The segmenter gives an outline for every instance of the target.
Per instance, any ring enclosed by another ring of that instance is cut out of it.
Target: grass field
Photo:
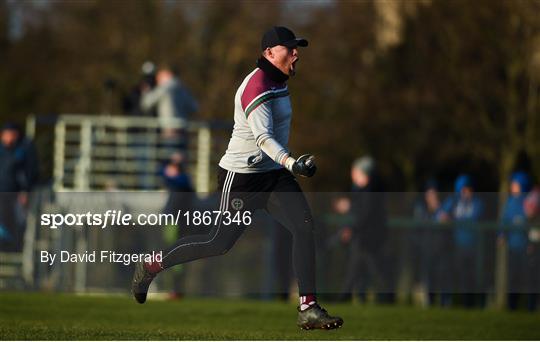
[[[503,340],[540,339],[540,314],[499,312],[495,311],[425,309],[402,306],[338,305],[327,305],[330,310],[343,316],[345,323],[342,329],[331,331],[302,331],[295,326],[295,306],[291,304],[229,299],[188,299],[177,301],[150,301],[144,305],[137,304],[129,297],[106,297],[32,293],[0,293],[0,338],[4,340],[45,340],[49,339],[70,340],[127,340],[156,339],[160,340],[181,339],[229,339],[233,340],[306,339],[352,340],[361,339],[488,339]]]

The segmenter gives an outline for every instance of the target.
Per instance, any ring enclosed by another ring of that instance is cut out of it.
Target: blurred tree
[[[2,51],[2,54],[0,54],[0,58],[5,58],[5,54],[8,48],[9,38],[8,39],[9,16],[7,3],[3,0],[0,4],[0,51]]]
[[[369,106],[379,118],[378,126],[368,130],[375,139],[386,132],[387,140],[379,139],[380,154],[397,160],[408,184],[412,184],[415,173],[436,170],[448,165],[449,160],[461,159],[486,161],[492,168],[498,170],[498,179],[501,189],[506,189],[506,180],[514,167],[518,153],[525,149],[533,157],[532,149],[536,146],[535,135],[538,98],[536,81],[529,68],[531,56],[537,48],[539,3],[524,1],[502,2],[471,2],[455,0],[450,2],[435,1],[425,6],[419,6],[416,15],[407,18],[401,42],[378,59],[376,77],[372,85],[377,88]],[[414,170],[419,167],[425,170]]]
[[[7,55],[10,47],[9,42],[8,32],[9,22],[9,16],[7,3],[4,1],[0,1],[0,65],[4,66],[8,64]],[[10,109],[7,105],[8,100],[5,94],[7,93],[7,86],[6,82],[7,76],[7,71],[5,67],[0,67],[0,117],[8,117],[6,112]]]

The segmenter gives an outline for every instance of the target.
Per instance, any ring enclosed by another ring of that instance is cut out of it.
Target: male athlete
[[[312,155],[303,155],[296,159],[291,156],[287,149],[292,111],[286,80],[294,75],[298,56],[298,47],[307,47],[308,41],[296,37],[293,32],[284,27],[273,27],[262,36],[262,55],[257,62],[257,67],[244,80],[235,95],[234,127],[227,151],[219,163],[218,184],[221,194],[220,211],[265,209],[291,232],[293,239],[293,263],[299,286],[300,302],[297,324],[304,329],[332,329],[340,327],[343,323],[342,318],[331,316],[316,302],[315,271],[314,230],[310,209],[302,191],[294,176],[312,177],[317,169]],[[172,266],[206,257],[224,254],[231,248],[244,231],[246,227],[228,226],[219,223],[207,234],[183,237],[165,252],[161,262],[137,264],[132,285],[132,292],[139,303],[145,302],[149,285],[157,273]]]

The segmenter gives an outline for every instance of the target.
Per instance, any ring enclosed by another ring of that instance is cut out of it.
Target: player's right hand
[[[312,177],[315,173],[317,169],[314,160],[314,156],[310,154],[304,154],[294,161],[292,165],[291,170],[293,174],[304,177]]]

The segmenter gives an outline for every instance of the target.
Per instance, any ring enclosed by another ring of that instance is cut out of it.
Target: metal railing
[[[53,190],[58,191],[84,191],[108,188],[115,188],[123,190],[154,190],[163,188],[159,173],[160,166],[176,151],[183,150],[187,155],[188,172],[192,175],[196,191],[203,193],[211,191],[211,167],[224,150],[224,134],[229,134],[231,125],[227,123],[215,121],[211,122],[185,121],[179,119],[159,120],[149,117],[103,116],[93,115],[64,114],[53,117],[30,116],[26,123],[28,135],[32,137],[45,125],[52,125],[54,134],[52,158]],[[173,137],[168,137],[163,134],[164,130],[175,131]]]

